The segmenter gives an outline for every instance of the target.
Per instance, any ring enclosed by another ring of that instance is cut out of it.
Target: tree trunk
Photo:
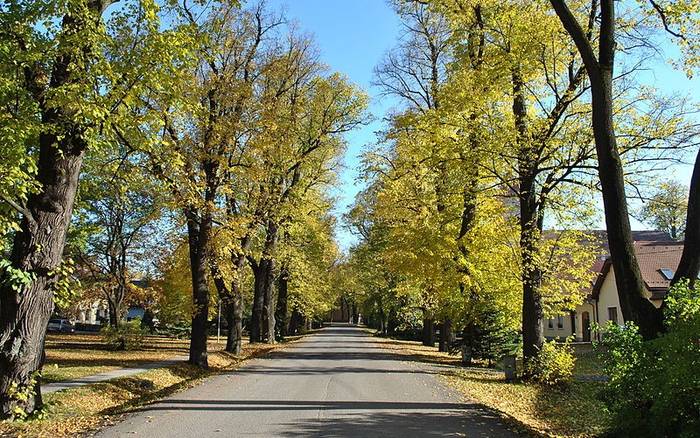
[[[423,345],[428,346],[434,347],[435,343],[435,334],[434,321],[432,318],[424,317],[423,322]]]
[[[454,338],[453,333],[452,322],[450,318],[445,318],[441,326],[440,332],[439,351],[444,352],[449,352],[450,347],[453,342]]]
[[[263,342],[274,343],[275,339],[274,333],[275,323],[274,279],[274,259],[270,258],[263,258],[254,269],[254,299],[253,312],[251,324],[251,342]]]
[[[59,107],[46,105],[46,95],[73,82],[85,68],[75,64],[72,54],[77,47],[68,47],[66,51],[58,54],[51,67],[51,76],[47,86],[37,78],[43,77],[41,72],[33,71],[31,66],[25,67],[26,89],[34,98],[41,113],[41,122],[45,128],[39,133],[36,181],[42,192],[30,195],[25,208],[21,208],[22,220],[13,241],[9,268],[3,269],[0,278],[0,417],[9,417],[17,409],[29,414],[42,406],[39,372],[44,360],[44,343],[48,321],[54,308],[52,289],[57,279],[53,272],[61,263],[79,180],[79,176],[87,144],[81,136],[84,131],[84,126],[71,126],[71,115]],[[62,31],[69,35],[90,24],[89,20],[99,21],[104,9],[111,3],[95,1],[86,6],[92,14],[86,19],[67,15],[62,18]],[[30,283],[18,284],[10,279],[10,269],[27,273],[32,276]],[[83,51],[93,49],[88,41],[83,41]],[[10,389],[14,384],[18,389],[15,396],[10,395]]]
[[[209,294],[207,268],[207,249],[211,231],[212,219],[210,214],[199,215],[194,209],[190,208],[186,212],[187,221],[193,297],[193,311],[189,362],[204,369],[208,368],[207,344],[208,328]]]
[[[687,213],[684,248],[680,262],[673,279],[672,284],[676,283],[682,279],[688,279],[691,287],[694,287],[700,272],[700,152],[699,150],[696,160],[690,186]]]
[[[538,211],[536,179],[537,179],[537,168],[535,152],[528,135],[526,102],[524,94],[524,84],[519,70],[515,68],[512,74],[513,94],[513,102],[512,109],[515,121],[518,143],[518,166],[519,188],[518,192],[520,232],[520,249],[522,261],[521,275],[523,291],[522,318],[523,348],[524,360],[526,364],[537,356],[544,342],[543,327],[543,313],[542,302],[539,290],[542,276],[541,270],[537,263],[537,242],[540,238],[541,228],[541,217]]]
[[[288,330],[289,320],[287,315],[288,313],[288,287],[289,273],[285,265],[281,270],[281,272],[278,278],[278,290],[276,315],[277,334],[278,332],[281,340],[288,335]]]
[[[577,20],[563,0],[552,0],[550,2],[565,28],[574,41],[584,62],[591,83],[592,105],[592,122],[598,160],[598,171],[601,184],[609,246],[622,313],[625,321],[633,321],[638,325],[641,335],[646,339],[655,338],[663,329],[662,315],[645,296],[645,287],[634,250],[626,198],[623,167],[617,147],[614,127],[613,76],[615,49],[615,17],[614,0],[602,0],[600,14],[600,31],[598,57],[596,57],[590,42]]]
[[[239,278],[234,278],[232,281],[232,296],[227,315],[227,321],[230,321],[228,330],[226,351],[239,355],[242,353],[243,314],[242,292]]]
[[[275,260],[271,258],[266,260],[265,267],[264,292],[264,335],[266,343],[273,344],[276,342],[275,328],[276,324],[275,319],[276,306],[274,282],[274,276]]]
[[[3,417],[10,416],[16,407],[29,414],[41,406],[42,402],[38,372],[43,364],[45,332],[54,307],[52,289],[57,277],[52,273],[61,263],[68,228],[73,208],[84,151],[84,144],[69,144],[70,139],[59,140],[52,134],[42,133],[40,137],[40,148],[37,179],[42,187],[42,192],[29,197],[27,208],[29,216],[22,217],[21,230],[15,236],[10,260],[12,269],[30,273],[34,278],[26,284],[13,284],[6,268],[0,287],[0,400]],[[20,392],[27,394],[26,401],[10,396],[10,388],[13,384],[18,385]]]
[[[299,334],[301,329],[304,325],[304,317],[298,309],[297,307],[294,307],[291,314],[290,318],[289,329],[289,334],[294,335]]]
[[[118,313],[119,313],[115,304],[112,300],[106,300],[108,301],[109,323],[111,327],[116,328],[118,327],[120,322],[118,317]]]
[[[121,310],[125,295],[126,284],[119,280],[119,284],[110,291],[107,298],[109,317],[109,324],[116,329],[121,323]]]
[[[263,259],[260,264],[264,269],[264,281],[263,285],[264,289],[263,317],[264,331],[263,336],[265,337],[268,344],[273,344],[276,342],[275,329],[276,324],[275,319],[276,306],[274,282],[275,280],[275,270],[276,262],[274,258],[274,252],[277,244],[279,227],[277,223],[273,220],[269,220],[267,225],[265,246],[263,252]]]
[[[250,324],[250,330],[249,335],[251,343],[257,343],[262,341],[263,314],[264,298],[264,289],[263,285],[264,281],[264,273],[260,266],[257,263],[252,266],[254,277],[254,291],[252,312]]]
[[[260,342],[265,341],[269,343],[275,343],[275,315],[276,307],[274,291],[274,272],[275,268],[274,251],[276,247],[278,238],[278,224],[272,220],[267,220],[266,237],[260,261],[258,262],[250,258],[251,264],[253,268],[255,278],[254,285],[254,296],[253,315],[251,323],[251,342]]]
[[[625,191],[624,176],[621,160],[617,149],[613,121],[614,112],[612,95],[613,67],[601,67],[599,73],[591,78],[593,113],[593,126],[599,163],[599,176],[601,181],[609,246],[622,313],[625,320],[636,322],[640,329],[640,334],[646,339],[655,338],[663,329],[661,313],[645,296],[645,287],[637,261],[632,237]]]

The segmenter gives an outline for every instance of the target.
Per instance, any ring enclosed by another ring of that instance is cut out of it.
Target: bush
[[[700,336],[700,292],[689,289],[686,284],[679,284],[671,290],[667,299],[664,315],[667,332],[655,340],[645,342],[639,334],[637,326],[631,323],[623,327],[612,325],[606,326],[604,339],[601,344],[605,351],[602,357],[606,372],[610,379],[601,395],[603,400],[615,418],[616,436],[664,436],[683,437],[700,436]]]
[[[478,315],[467,327],[464,333],[464,342],[470,350],[471,358],[487,361],[489,367],[493,366],[495,362],[501,360],[504,356],[517,354],[520,338],[518,332],[509,324],[508,319],[504,312],[494,306],[487,306],[484,308],[480,309]]]
[[[528,377],[536,382],[548,385],[565,385],[572,381],[575,358],[571,344],[570,346],[571,339],[567,339],[565,343],[560,343],[556,341],[545,341],[536,358],[528,363],[525,371]]]
[[[139,349],[142,345],[146,332],[141,326],[141,322],[138,318],[131,321],[122,323],[117,328],[109,326],[102,329],[101,333],[105,342],[111,349],[123,351],[128,350],[134,350]]]

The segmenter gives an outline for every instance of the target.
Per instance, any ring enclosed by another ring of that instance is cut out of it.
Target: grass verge
[[[270,345],[262,344],[244,345],[243,355],[238,356],[222,351],[215,351],[209,354],[210,370],[205,371],[185,363],[152,370],[132,376],[50,394],[44,396],[45,408],[38,417],[24,421],[0,421],[0,436],[33,437],[66,437],[86,434],[118,421],[122,414],[196,385],[203,379],[215,374],[234,370],[247,360],[256,357],[264,356],[274,350],[281,349],[299,338],[289,338],[284,344]]]

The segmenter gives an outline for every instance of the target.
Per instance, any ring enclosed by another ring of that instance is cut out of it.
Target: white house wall
[[[572,336],[573,330],[571,324],[571,316],[569,312],[567,312],[562,315],[563,321],[563,327],[558,329],[557,317],[549,319],[545,318],[544,321],[544,334],[545,338],[552,339],[558,338],[562,340]],[[549,324],[550,320],[552,323],[552,328],[549,328]]]
[[[597,304],[598,318],[598,323],[602,328],[609,322],[608,309],[613,307],[617,309],[617,314],[618,324],[623,325],[624,321],[621,310],[615,279],[614,271],[612,267],[605,279],[601,288]]]

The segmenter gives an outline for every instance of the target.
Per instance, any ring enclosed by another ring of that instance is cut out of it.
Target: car
[[[48,332],[70,333],[74,333],[75,329],[74,325],[70,323],[70,321],[66,319],[61,319],[55,318],[57,319],[50,319],[48,326]]]

